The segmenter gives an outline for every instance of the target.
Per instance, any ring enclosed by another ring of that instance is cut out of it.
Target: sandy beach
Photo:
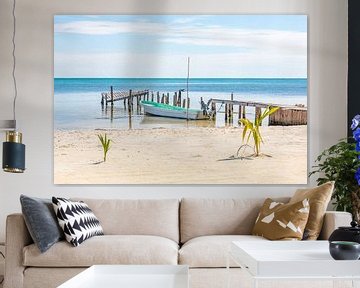
[[[263,156],[249,159],[226,160],[236,153],[241,143],[242,128],[192,128],[170,129],[165,128],[126,130],[58,130],[54,132],[54,184],[61,184],[303,184],[307,183],[307,126],[274,126],[270,127],[262,127],[262,134],[265,142],[262,146],[262,152],[272,157]],[[103,152],[97,135],[106,133],[113,142],[106,162],[102,162]]]

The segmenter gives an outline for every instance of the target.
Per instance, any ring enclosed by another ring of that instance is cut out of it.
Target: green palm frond
[[[103,161],[106,162],[107,154],[110,149],[110,144],[112,140],[110,139],[108,139],[107,135],[105,132],[104,136],[100,134],[97,135],[101,143],[103,150]]]
[[[246,145],[249,141],[251,136],[253,137],[255,149],[255,156],[259,156],[261,143],[264,143],[263,139],[261,135],[260,126],[262,125],[262,121],[267,117],[276,112],[280,107],[275,107],[269,106],[257,117],[255,118],[254,123],[248,119],[239,119],[239,123],[241,123],[244,127],[242,135],[242,140],[244,143],[247,134]]]

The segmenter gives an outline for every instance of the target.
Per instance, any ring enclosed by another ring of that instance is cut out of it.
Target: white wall
[[[347,1],[341,0],[183,0],[85,0],[78,1],[70,0],[18,0],[16,13],[17,17],[17,75],[19,95],[18,100],[18,127],[23,133],[27,151],[27,171],[22,176],[0,172],[0,242],[5,240],[5,219],[7,214],[20,211],[19,198],[20,193],[41,197],[48,197],[53,195],[101,198],[152,198],[201,197],[244,197],[287,196],[293,193],[295,186],[255,186],[219,186],[215,185],[187,186],[128,186],[124,185],[92,186],[53,186],[53,14],[92,14],[161,13],[220,14],[224,13],[239,14],[308,14],[309,28],[309,105],[310,109],[309,142],[309,166],[321,150],[346,135],[346,108],[347,102],[346,89],[347,53]],[[0,119],[12,119],[11,106],[13,91],[11,76],[11,33],[12,29],[11,0],[1,0],[0,8]],[[4,139],[3,132],[0,137]]]

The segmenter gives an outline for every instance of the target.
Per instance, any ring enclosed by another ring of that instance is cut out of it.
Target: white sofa
[[[64,241],[59,242],[42,254],[33,243],[25,224],[22,214],[13,214],[8,216],[6,231],[6,256],[4,288],[48,288],[55,287],[92,265],[97,264],[168,264],[175,265],[179,264],[190,265],[190,288],[224,288],[227,279],[226,266],[226,258],[229,245],[234,240],[268,241],[261,237],[250,235],[256,218],[264,199],[198,199],[186,198],[179,201],[178,199],[140,200],[80,199],[88,204],[100,221],[105,235],[91,238],[76,248]],[[336,227],[349,224],[351,220],[350,214],[343,212],[326,212],[321,238],[325,240]],[[242,269],[235,268],[235,264],[231,262],[231,280],[234,285],[242,282]],[[284,201],[288,199],[277,199]]]

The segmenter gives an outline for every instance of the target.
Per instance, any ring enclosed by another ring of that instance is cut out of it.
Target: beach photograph
[[[55,15],[54,20],[54,184],[307,184],[307,117],[308,113],[307,48],[307,15]]]

